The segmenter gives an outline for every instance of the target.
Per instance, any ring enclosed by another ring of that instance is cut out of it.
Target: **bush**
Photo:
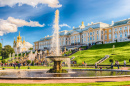
[[[2,60],[2,63],[6,63],[6,61],[4,60]]]
[[[34,61],[32,61],[32,66],[34,66]]]
[[[31,62],[31,60],[27,60],[27,63],[30,64]]]
[[[113,59],[110,59],[109,62],[113,62]]]
[[[20,61],[16,61],[17,65],[19,62]]]
[[[130,63],[130,58],[129,61]]]

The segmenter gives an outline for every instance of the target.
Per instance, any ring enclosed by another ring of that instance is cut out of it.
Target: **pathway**
[[[29,83],[33,83],[31,84],[35,83],[39,84],[46,83],[85,83],[98,82],[115,82],[126,81],[130,81],[130,77],[122,77],[120,78],[106,78],[92,79],[58,79],[44,80],[6,80],[2,79],[1,78],[0,83],[27,83],[25,84]]]

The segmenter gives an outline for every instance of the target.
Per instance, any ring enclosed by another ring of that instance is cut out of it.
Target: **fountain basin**
[[[61,62],[62,61],[66,59],[66,58],[70,58],[69,57],[59,56],[49,56],[45,58],[48,58],[53,61],[54,61],[54,65],[53,68],[46,72],[49,73],[68,73],[68,71],[64,69],[62,69]]]
[[[66,59],[66,58],[70,58],[69,57],[63,56],[49,56],[45,58],[48,58],[53,61],[62,61]]]

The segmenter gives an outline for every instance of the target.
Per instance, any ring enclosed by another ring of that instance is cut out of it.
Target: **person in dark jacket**
[[[21,63],[18,63],[18,69],[20,69]]]

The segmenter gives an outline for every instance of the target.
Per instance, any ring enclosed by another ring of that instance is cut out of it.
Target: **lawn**
[[[126,60],[127,64],[130,64],[129,62],[130,56],[130,42],[119,42],[117,43],[105,44],[95,45],[91,48],[87,50],[78,51],[78,52],[70,56],[71,57],[69,58],[74,57],[76,58],[73,60],[77,61],[78,64],[82,64],[82,61],[84,61],[88,64],[96,64],[94,63],[98,61],[102,58],[106,56],[104,55],[108,55],[111,57],[109,58],[105,61],[102,63],[100,64],[107,64],[111,65],[110,64],[109,60],[112,59],[115,61],[116,60],[118,60],[120,64],[123,64],[124,60]],[[115,48],[113,48],[113,45],[115,45]]]
[[[119,85],[117,86],[122,85],[126,85],[124,86],[129,85],[130,85],[130,81],[127,81],[123,82],[102,82],[88,83],[60,83],[56,84],[58,83],[52,84],[11,84],[5,83],[1,83],[0,86],[115,86]]]

